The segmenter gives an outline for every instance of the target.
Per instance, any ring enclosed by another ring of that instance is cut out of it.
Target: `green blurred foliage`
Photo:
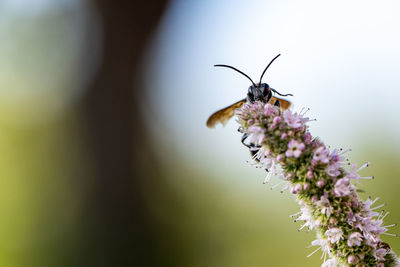
[[[0,8],[0,35],[1,39],[0,54],[0,183],[0,266],[73,266],[73,260],[79,252],[80,229],[79,220],[82,211],[87,184],[84,178],[89,174],[89,167],[82,134],[74,100],[79,91],[80,80],[77,75],[80,49],[79,39],[80,31],[74,29],[74,23],[73,8],[67,6],[62,9],[47,9],[30,12],[29,8],[16,9],[10,8]]]
[[[71,115],[47,125],[25,128],[16,128],[1,123],[0,144],[1,151],[0,162],[1,191],[0,196],[0,244],[0,266],[68,266],[72,254],[79,248],[78,221],[85,191],[84,170],[88,168],[84,166],[85,157],[78,140],[76,119]]]

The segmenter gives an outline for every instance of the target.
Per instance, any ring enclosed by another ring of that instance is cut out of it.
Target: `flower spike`
[[[383,219],[390,213],[384,211],[376,212],[386,204],[376,205],[378,199],[362,201],[357,194],[357,189],[352,180],[359,184],[359,179],[370,179],[374,177],[360,177],[358,172],[369,166],[369,161],[358,168],[353,164],[349,170],[345,167],[346,163],[343,154],[351,150],[336,149],[332,150],[318,138],[313,138],[308,129],[307,123],[311,119],[304,117],[307,112],[294,113],[290,110],[283,111],[278,107],[258,102],[244,104],[236,113],[242,134],[248,135],[249,148],[254,155],[254,159],[264,168],[270,170],[264,182],[268,182],[272,176],[277,174],[276,167],[280,166],[282,173],[282,181],[271,187],[276,187],[283,183],[289,188],[291,193],[295,195],[301,211],[290,216],[293,220],[303,222],[299,230],[304,228],[316,230],[317,238],[311,245],[319,247],[306,257],[309,257],[321,249],[323,262],[321,266],[400,266],[396,255],[391,249],[389,245],[381,240],[381,235],[398,236],[392,233],[387,233],[388,229],[397,224],[383,225]]]

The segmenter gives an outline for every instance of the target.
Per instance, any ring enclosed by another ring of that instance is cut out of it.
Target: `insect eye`
[[[268,85],[265,83],[263,84],[262,85],[262,92],[264,96],[266,96],[270,93],[270,89]]]
[[[253,86],[250,86],[248,89],[248,94],[253,95]]]
[[[262,92],[265,97],[268,93],[267,85],[266,84],[262,84]]]

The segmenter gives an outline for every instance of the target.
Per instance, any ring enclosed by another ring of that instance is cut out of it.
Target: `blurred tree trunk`
[[[102,56],[98,72],[84,99],[84,120],[89,137],[89,151],[92,155],[95,174],[90,184],[87,212],[84,216],[85,224],[82,255],[82,266],[151,266],[158,265],[154,256],[155,243],[154,226],[144,200],[143,191],[145,184],[153,180],[152,170],[148,169],[149,164],[140,164],[143,158],[151,158],[150,152],[146,147],[146,132],[137,106],[140,100],[138,92],[144,88],[138,88],[138,83],[133,81],[134,77],[141,77],[141,57],[145,46],[163,14],[167,1],[93,0],[99,12],[103,33]]]

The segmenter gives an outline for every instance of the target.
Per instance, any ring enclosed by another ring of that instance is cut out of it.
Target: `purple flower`
[[[313,195],[311,199],[312,204],[313,203],[316,203],[318,201],[318,197],[315,195]]]
[[[387,253],[387,250],[383,248],[379,248],[381,249],[377,249],[376,252],[375,250],[373,254],[376,259],[376,260],[381,261],[385,261],[385,257]]]
[[[343,231],[339,228],[331,228],[325,232],[325,236],[327,236],[328,240],[332,243],[336,243],[343,239]]]
[[[361,176],[357,173],[360,171],[369,166],[370,163],[368,162],[364,164],[361,167],[356,170],[356,165],[354,164],[352,164],[350,171],[346,176],[351,179],[357,180],[355,181],[358,183],[359,183],[359,179],[371,179],[375,178],[373,176],[367,177],[359,177]]]
[[[329,218],[333,211],[333,207],[330,204],[329,200],[326,196],[322,195],[320,199],[316,204],[321,210],[321,214],[324,214]]]
[[[276,115],[277,113],[277,112],[276,108],[272,106],[272,105],[268,103],[268,105],[267,103],[264,107],[264,115],[267,116]]]
[[[354,226],[356,221],[357,221],[357,217],[353,214],[354,213],[350,211],[349,213],[348,211],[347,218],[347,223],[352,226]]]
[[[314,220],[313,219],[312,214],[313,210],[310,206],[306,205],[301,208],[301,215],[296,219],[302,221],[303,221],[306,223],[302,226],[305,227],[309,226],[309,229],[313,229],[316,225]]]
[[[264,156],[264,157],[259,158],[260,164],[264,167],[262,168],[269,169],[271,168],[273,164],[273,160],[271,158],[267,157]]]
[[[387,231],[387,229],[383,227],[381,227],[382,221],[382,220],[375,221],[370,217],[366,217],[366,218],[359,216],[358,217],[358,222],[356,225],[363,233],[363,235],[367,244],[368,245],[372,247],[376,247],[379,241],[380,241],[379,234],[383,233]]]
[[[266,129],[258,126],[250,126],[248,130],[249,134],[248,139],[249,142],[258,145],[262,144],[262,142],[264,138]]]
[[[304,183],[303,186],[303,190],[307,191],[310,187],[310,184],[308,183]]]
[[[362,237],[361,233],[357,232],[353,232],[348,238],[347,243],[349,247],[351,247],[355,245],[358,246],[360,246],[363,238]]]
[[[332,161],[336,163],[336,162],[340,162],[344,161],[344,157],[339,154],[339,150],[338,149],[334,149],[331,154],[330,156]]]
[[[316,185],[320,188],[321,188],[325,185],[325,181],[323,180],[318,180],[316,183]]]
[[[356,169],[356,165],[354,164],[352,164],[350,170],[350,172],[345,176],[349,178],[350,179],[355,179],[358,184],[359,182],[360,175],[357,173]]]
[[[280,117],[276,117],[273,119],[273,123],[276,124],[280,123],[281,122],[281,118]]]
[[[321,266],[322,267],[336,267],[338,266],[336,260],[337,259],[329,259],[325,261]]]
[[[272,124],[269,126],[269,130],[271,130],[275,128],[281,121],[281,117],[275,117],[273,120]]]
[[[283,112],[283,116],[284,120],[290,127],[294,128],[298,128],[304,125],[303,124],[302,116],[295,113],[293,114],[290,110],[286,110]]]
[[[293,157],[297,158],[301,156],[302,151],[305,147],[304,143],[300,143],[297,141],[292,139],[288,144],[288,149],[285,154],[288,157]]]
[[[377,212],[375,212],[371,210],[371,206],[378,200],[378,198],[373,201],[369,198],[364,202],[364,205],[365,209],[368,213],[368,216],[373,217],[377,216],[380,214]]]
[[[335,186],[333,192],[336,196],[341,197],[349,195],[351,191],[350,190],[350,183],[348,178],[343,178],[336,181]]]
[[[304,141],[306,144],[310,144],[312,139],[312,137],[310,133],[308,132],[307,131],[304,135]]]
[[[313,160],[317,162],[325,163],[325,164],[329,162],[329,151],[326,147],[322,146],[318,148],[314,151],[314,153]]]
[[[337,163],[335,163],[328,165],[326,168],[326,172],[327,172],[329,176],[333,177],[337,177],[340,173],[340,170],[341,164]]]
[[[280,162],[283,161],[284,157],[285,156],[281,154],[277,156],[276,159],[276,160]]]
[[[291,193],[294,194],[296,194],[302,191],[303,191],[303,184],[299,183],[296,183],[291,189]]]
[[[353,255],[349,255],[348,258],[348,263],[351,264],[357,264],[359,261],[357,257]]]

